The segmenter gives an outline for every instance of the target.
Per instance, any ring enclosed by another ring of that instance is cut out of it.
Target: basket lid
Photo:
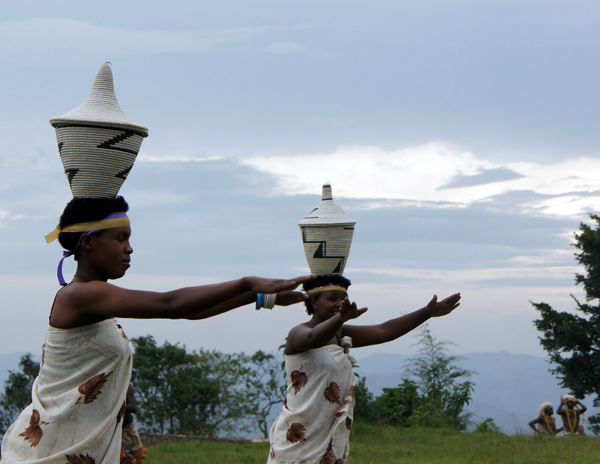
[[[332,193],[332,189],[330,184],[324,184],[322,190],[322,199],[318,206],[311,211],[305,218],[298,223],[299,227],[308,226],[319,226],[342,225],[352,225],[357,224],[355,220],[347,215],[333,200]]]
[[[110,63],[106,62],[100,68],[96,76],[91,92],[83,102],[78,106],[64,115],[55,117],[50,120],[50,124],[56,128],[75,125],[81,125],[109,127],[128,129],[137,133],[143,137],[148,136],[148,129],[131,120],[122,110],[116,98],[114,87],[113,76]]]

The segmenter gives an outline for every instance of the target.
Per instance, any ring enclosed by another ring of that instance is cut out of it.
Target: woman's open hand
[[[347,322],[348,320],[357,318],[366,312],[369,309],[365,307],[364,308],[358,309],[355,302],[350,303],[349,299],[345,298],[342,303],[339,313],[339,317],[343,323]]]
[[[310,299],[318,296],[323,291],[321,287],[312,290],[308,292],[293,291],[289,291],[277,292],[276,305],[281,306],[287,306],[303,302]]]
[[[432,299],[427,306],[427,311],[431,317],[438,317],[446,315],[451,312],[460,305],[459,301],[461,297],[460,293],[456,293],[438,302],[437,299],[437,295],[434,295]]]

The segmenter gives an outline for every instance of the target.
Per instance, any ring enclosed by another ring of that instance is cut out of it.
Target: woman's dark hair
[[[123,197],[119,196],[113,198],[73,198],[66,206],[60,218],[59,225],[62,229],[69,225],[85,222],[101,220],[114,213],[127,212],[129,208],[128,204]],[[58,240],[62,247],[73,253],[82,235],[82,232],[60,232]],[[78,258],[76,253],[75,259]]]
[[[321,287],[325,287],[329,285],[335,285],[340,286],[346,289],[346,291],[351,284],[351,281],[341,275],[337,274],[326,274],[322,275],[319,275],[314,279],[303,284],[303,290],[307,292],[315,288]],[[311,304],[310,299],[305,301],[306,310],[309,315],[311,315],[314,313],[314,309]]]

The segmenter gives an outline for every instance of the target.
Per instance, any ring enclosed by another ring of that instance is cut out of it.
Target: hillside
[[[476,372],[471,379],[475,384],[473,400],[467,409],[474,414],[473,421],[478,423],[489,417],[508,434],[529,433],[527,423],[536,416],[539,405],[545,401],[551,401],[557,408],[559,398],[567,392],[560,388],[556,380],[549,371],[549,366],[545,358],[528,355],[517,355],[507,352],[467,353],[460,365],[465,368]],[[401,381],[408,356],[382,353],[363,357],[357,356],[359,368],[357,372],[366,378],[367,387],[372,394],[379,395],[384,387],[396,387]],[[8,370],[17,369],[19,357],[24,353],[0,354],[0,386],[8,377]],[[589,414],[598,414],[600,410],[591,407],[592,403],[591,398],[583,402],[589,409]],[[278,409],[274,408],[274,416]],[[33,359],[40,359],[37,355]]]

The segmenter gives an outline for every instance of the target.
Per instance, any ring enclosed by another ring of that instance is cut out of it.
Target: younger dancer
[[[280,414],[271,428],[269,463],[298,463],[309,464],[347,462],[349,451],[349,436],[353,418],[355,376],[352,368],[353,360],[348,354],[349,348],[373,345],[391,341],[409,332],[431,318],[447,315],[459,306],[460,294],[456,293],[438,302],[435,295],[425,307],[408,314],[377,325],[361,326],[346,324],[351,320],[360,317],[368,308],[359,308],[348,300],[347,289],[351,282],[340,274],[320,275],[314,280],[303,284],[306,291],[321,287],[322,292],[306,301],[307,313],[312,316],[310,320],[291,329],[288,335],[285,350],[286,359],[287,397]]]

